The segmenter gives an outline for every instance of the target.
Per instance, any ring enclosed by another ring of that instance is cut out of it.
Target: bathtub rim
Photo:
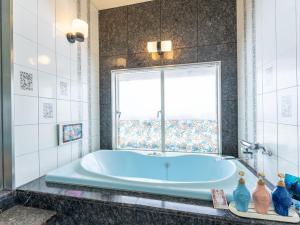
[[[119,181],[132,183],[136,184],[136,183],[140,184],[153,185],[189,185],[213,184],[224,182],[232,177],[236,174],[237,168],[236,163],[232,162],[231,160],[227,160],[226,163],[231,164],[229,165],[233,168],[229,175],[219,179],[207,181],[182,181],[184,182],[176,181],[177,182],[171,181],[154,179],[144,180],[138,180],[128,177],[114,176],[102,174],[97,173],[97,172],[86,169],[82,164],[83,160],[92,155],[96,155],[94,154],[103,151],[108,152],[113,151],[111,150],[99,150],[88,154],[79,160],[80,160],[80,165],[84,171],[93,175],[94,176],[105,179],[111,179],[112,181],[119,182]],[[146,152],[141,153],[141,152],[134,150],[120,150],[123,152],[133,153],[135,154],[142,155],[146,157],[157,157],[161,158],[168,157],[174,158],[188,156],[199,156],[199,157],[203,156],[222,160],[222,156],[218,155],[209,154],[201,153],[195,153],[163,152],[164,156],[155,155],[155,156],[151,155],[147,155]],[[121,151],[119,150],[113,150],[115,152]]]
[[[52,185],[66,185],[66,186],[70,185],[74,190],[77,187],[93,188],[98,189],[104,189],[129,192],[130,193],[142,193],[158,195],[166,195],[166,196],[202,200],[211,201],[211,188],[203,187],[205,188],[199,188],[195,187],[191,188],[177,187],[164,187],[156,186],[150,187],[147,185],[128,185],[128,182],[114,182],[108,181],[104,179],[95,179],[95,177],[88,173],[84,174],[79,174],[77,170],[80,160],[76,160],[66,165],[51,171],[45,176],[45,180],[47,184]],[[237,160],[232,162],[238,166],[236,167],[240,170],[246,171],[245,179],[247,180],[246,184],[249,190],[254,190],[256,186],[257,180],[257,174],[248,168],[243,162]],[[232,192],[236,186],[238,182],[238,176],[231,178],[230,186],[225,186],[219,187],[225,191],[225,194],[229,202],[233,200]],[[273,189],[268,187],[269,191]]]

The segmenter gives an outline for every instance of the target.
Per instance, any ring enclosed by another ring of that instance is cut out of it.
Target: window
[[[219,80],[220,68],[219,63],[205,63],[194,65],[185,65],[154,68],[135,70],[127,70],[113,71],[113,141],[115,149],[153,150],[162,151],[214,153],[220,153],[219,98]]]

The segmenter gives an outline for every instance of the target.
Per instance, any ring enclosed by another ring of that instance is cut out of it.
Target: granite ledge
[[[16,201],[27,206],[38,207],[52,210],[55,204],[61,212],[66,213],[64,208],[69,209],[70,205],[80,207],[80,213],[85,214],[87,207],[96,209],[95,214],[97,214],[98,207],[105,211],[112,211],[119,216],[119,219],[123,217],[125,212],[130,212],[129,215],[139,212],[147,213],[161,218],[190,218],[199,221],[204,219],[215,222],[211,224],[240,224],[271,225],[282,225],[286,223],[241,218],[233,215],[227,210],[218,210],[213,208],[211,202],[194,199],[181,198],[161,195],[146,194],[139,192],[132,192],[93,188],[81,187],[69,185],[46,184],[44,176],[19,188],[14,193]],[[206,224],[202,222],[195,223],[195,225]]]
[[[0,212],[2,212],[14,206],[15,205],[14,196],[13,192],[11,191],[3,190],[1,191],[0,192]]]
[[[0,214],[0,225],[45,225],[54,224],[55,220],[56,213],[52,211],[33,208],[17,205]]]

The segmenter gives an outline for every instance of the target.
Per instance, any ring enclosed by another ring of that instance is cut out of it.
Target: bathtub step
[[[0,225],[51,225],[55,224],[56,212],[40,209],[17,205],[0,214]]]

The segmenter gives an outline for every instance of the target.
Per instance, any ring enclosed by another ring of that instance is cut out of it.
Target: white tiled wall
[[[261,97],[256,104],[254,95],[255,97],[254,88],[256,85],[253,74],[255,70],[253,66],[254,60],[252,56],[254,53],[252,43],[254,40],[254,36],[251,24],[253,23],[252,13],[252,8],[253,6],[252,1],[242,0],[237,2],[237,7],[238,35],[237,39],[238,41],[237,45],[238,49],[238,112],[238,127],[239,139],[244,139],[254,143],[255,139],[255,121],[257,117],[262,120],[263,115],[261,114],[257,116],[254,112],[254,106],[257,104],[260,108],[266,107],[262,104],[263,100]],[[254,166],[254,162],[255,161],[251,160],[247,162],[252,166]],[[249,28],[246,33],[244,32],[246,27]],[[263,77],[261,76],[260,80],[262,81]],[[246,11],[243,9],[247,9]],[[239,156],[243,157],[242,155]]]
[[[99,149],[100,143],[100,109],[99,105],[100,101],[99,90],[100,86],[99,75],[99,43],[98,20],[98,10],[92,3],[90,6],[90,52],[88,52],[90,61],[90,76],[82,79],[87,79],[91,85],[89,88],[87,86],[83,86],[83,90],[90,89],[88,95],[83,94],[83,99],[90,99],[89,104],[89,116],[90,120],[89,123],[90,143],[92,151]],[[82,58],[84,59],[87,52],[83,51],[82,54]],[[85,151],[88,149],[85,146]],[[84,61],[83,65],[85,65]],[[89,62],[86,62],[88,64]],[[83,67],[86,68],[88,67]]]
[[[273,157],[259,155],[253,164],[256,169],[264,171],[271,182],[275,183],[277,179],[276,172],[289,173],[299,175],[300,164],[299,162],[300,150],[299,146],[300,112],[300,49],[300,2],[297,0],[253,0],[250,2],[255,2],[253,9],[255,13],[250,13],[251,8],[246,8],[245,14],[256,15],[253,19],[254,23],[250,24],[242,23],[244,29],[239,28],[240,32],[245,32],[244,37],[255,29],[255,39],[239,38],[239,53],[244,65],[240,63],[239,78],[246,89],[255,82],[255,89],[256,94],[253,97],[256,103],[252,110],[256,113],[255,124],[255,129],[253,133],[249,134],[247,126],[245,126],[247,119],[239,119],[239,139],[246,139],[252,136],[256,141],[264,144],[267,148],[273,152]],[[256,52],[250,56],[254,59],[253,63],[243,56],[250,50],[245,48],[240,44],[244,41],[250,43]],[[252,83],[247,77],[247,64],[256,68],[254,75],[255,79]],[[248,104],[245,99],[248,97],[243,90],[239,87],[239,94],[240,104]],[[240,113],[244,112],[240,108]],[[244,9],[239,8],[240,11]]]
[[[99,149],[99,104],[99,83],[98,28],[98,9],[86,0],[14,0],[14,50],[14,132],[15,154],[15,184],[19,186],[36,178],[44,175],[51,170],[77,159],[90,151]],[[61,123],[71,123],[81,121],[84,125],[83,140],[78,142],[58,147],[56,124]],[[78,16],[89,23],[90,33],[89,37],[83,44],[69,44],[65,36],[67,32],[71,31],[71,21]]]

